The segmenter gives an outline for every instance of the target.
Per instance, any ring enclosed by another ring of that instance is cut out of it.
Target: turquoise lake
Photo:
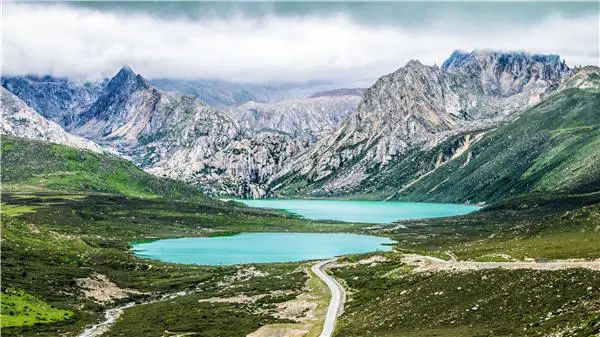
[[[333,200],[297,200],[275,199],[257,199],[255,200],[236,200],[252,207],[269,208],[285,210],[309,219],[318,220],[336,220],[348,222],[356,222],[384,224],[399,220],[439,217],[462,215],[478,210],[480,207],[458,204],[421,203],[386,201],[355,201]]]
[[[144,243],[134,244],[132,250],[136,256],[155,259],[168,262],[205,265],[226,265],[256,263],[288,262],[331,258],[340,255],[378,251],[390,251],[395,242],[388,238],[374,236],[344,233],[242,233],[237,235],[220,237],[167,239]]]

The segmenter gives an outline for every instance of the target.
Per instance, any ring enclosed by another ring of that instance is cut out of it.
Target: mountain
[[[17,190],[21,191],[30,187],[73,192],[99,192],[146,198],[190,199],[214,202],[202,194],[198,189],[184,183],[157,177],[145,172],[126,160],[109,154],[92,152],[87,150],[35,140],[7,136],[2,139],[1,147],[3,191]]]
[[[269,131],[282,133],[292,137],[304,139],[313,142],[319,139],[324,135],[331,132],[355,110],[361,100],[360,96],[350,95],[338,95],[336,96],[322,96],[311,98],[285,100],[274,103],[264,103],[248,102],[231,110],[231,114],[242,126],[255,132]]]
[[[31,139],[66,145],[96,152],[103,152],[103,149],[93,142],[87,139],[67,133],[61,126],[54,122],[48,120],[35,111],[10,91],[2,88],[0,92],[1,102],[0,115],[0,134],[4,135],[21,137]]]
[[[78,82],[69,80],[65,78],[59,78],[48,75],[44,76],[30,76],[14,76],[2,77],[1,81],[2,85],[17,96],[36,111],[46,118],[62,125],[74,119],[79,113],[96,100],[105,82],[92,83],[94,82]]]
[[[202,190],[210,195],[231,195],[256,198],[265,196],[267,193],[266,184],[269,178],[283,167],[285,163],[308,147],[308,142],[278,133],[262,132],[251,136],[235,140],[229,143],[222,149],[203,160],[197,160],[195,151],[182,147],[173,149],[169,154],[168,160],[160,161],[146,170],[157,175],[188,181],[200,186]]]
[[[266,176],[280,169],[284,162],[306,147],[306,143],[288,136],[269,133],[259,133],[243,128],[228,113],[217,110],[204,104],[197,97],[183,96],[158,90],[141,76],[134,73],[129,67],[124,67],[105,86],[96,102],[80,114],[79,120],[67,128],[74,133],[116,148],[121,153],[131,158],[136,165],[157,175],[174,178],[194,183],[204,191],[211,194],[262,195],[264,188],[255,186],[264,182]]]
[[[404,178],[404,188],[395,192],[393,198],[458,202],[497,201],[515,195],[536,192],[574,194],[594,192],[600,189],[600,69],[596,67],[587,67],[579,70],[575,76],[567,81],[558,92],[520,114],[518,118],[487,132],[460,134],[426,152],[415,153],[414,159],[421,160],[421,175],[412,175],[412,181]],[[391,175],[377,184],[381,186],[390,185],[398,186],[398,183],[390,183]],[[414,165],[404,160],[403,166]],[[434,163],[433,158],[444,158]]]
[[[394,163],[401,160],[416,149],[428,149],[461,133],[483,131],[493,127],[553,93],[572,72],[557,55],[529,55],[522,53],[504,53],[489,51],[475,51],[470,53],[454,52],[442,67],[424,65],[414,59],[395,72],[379,79],[365,94],[363,100],[355,112],[331,135],[322,139],[271,179],[270,184],[275,194],[321,196],[371,193],[376,188],[366,185],[366,181],[380,181],[381,175]],[[392,175],[402,177],[404,172],[395,170]],[[401,184],[387,187],[401,189]]]
[[[338,89],[341,84],[316,82],[300,83],[264,84],[250,83],[240,83],[217,80],[200,79],[196,80],[170,79],[153,79],[148,82],[160,90],[171,92],[180,95],[192,96],[196,97],[207,105],[218,108],[223,108],[241,105],[248,102],[271,103],[292,99],[297,99],[321,96],[356,95],[361,96],[360,89]]]

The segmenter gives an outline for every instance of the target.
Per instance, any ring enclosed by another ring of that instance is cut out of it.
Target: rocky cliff
[[[65,78],[59,78],[51,76],[31,76],[16,76],[2,77],[1,81],[3,86],[21,99],[29,106],[46,118],[62,125],[73,121],[80,112],[84,110],[97,99],[105,83],[103,82],[78,82],[69,80]]]
[[[4,88],[0,88],[1,103],[0,114],[0,134],[43,141],[71,146],[77,148],[89,150],[96,152],[103,152],[104,150],[96,144],[90,140],[67,133],[60,125],[43,117],[15,95]]]
[[[230,110],[233,117],[239,122],[241,126],[254,132],[276,132],[288,135],[293,138],[298,138],[312,142],[316,141],[326,134],[331,132],[355,110],[361,100],[361,96],[351,95],[336,95],[334,96],[322,96],[310,98],[286,100],[271,104],[250,102]]]
[[[454,135],[467,131],[482,130],[495,126],[554,92],[571,72],[559,57],[552,55],[530,55],[519,53],[504,53],[485,51],[475,51],[471,53],[455,52],[441,67],[427,66],[413,60],[393,73],[380,78],[365,94],[357,110],[331,135],[321,140],[275,176],[270,183],[275,193],[325,196],[358,193],[365,189],[364,180],[375,180],[388,164],[397,160],[416,148],[430,148]]]

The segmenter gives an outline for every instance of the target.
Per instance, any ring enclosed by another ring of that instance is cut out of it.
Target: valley
[[[413,60],[366,89],[312,86],[274,89],[269,87],[208,81],[149,80],[125,66],[111,79],[83,84],[52,77],[3,78],[1,126],[2,334],[6,336],[292,336],[541,336],[590,336],[600,333],[600,137],[600,70],[594,66],[570,68],[556,55],[478,51],[453,53],[439,68]],[[333,258],[322,273],[322,260]]]

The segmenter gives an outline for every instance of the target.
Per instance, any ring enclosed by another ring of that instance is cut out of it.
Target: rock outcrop
[[[366,92],[357,110],[331,135],[322,139],[271,179],[270,185],[275,191],[284,194],[317,195],[321,196],[360,193],[365,180],[372,179],[385,170],[386,165],[416,148],[430,148],[456,134],[470,130],[484,129],[495,126],[554,92],[571,72],[560,58],[554,55],[529,55],[521,53],[505,53],[485,51],[475,51],[471,53],[455,52],[441,67],[424,65],[414,59],[393,73],[382,77]]]

